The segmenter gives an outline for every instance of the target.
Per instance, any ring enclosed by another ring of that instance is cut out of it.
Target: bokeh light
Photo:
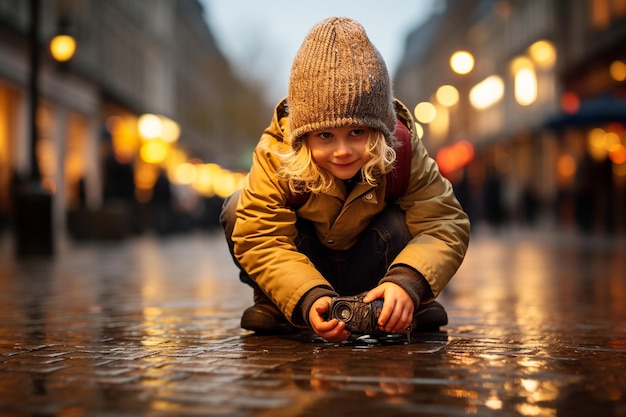
[[[76,51],[77,46],[76,41],[72,36],[64,34],[54,36],[50,42],[50,50],[51,54],[56,61],[63,62],[69,61],[74,55]]]
[[[432,103],[428,102],[421,102],[416,105],[414,110],[414,114],[418,122],[422,123],[427,124],[431,122],[435,119],[436,115],[436,108]]]
[[[469,52],[465,51],[458,51],[453,53],[450,59],[450,65],[453,71],[459,74],[467,74],[473,70],[474,64],[474,57]]]
[[[192,184],[196,178],[197,174],[196,166],[188,161],[177,166],[174,173],[174,181],[180,184],[185,185]]]
[[[139,133],[144,140],[156,139],[160,137],[163,130],[163,124],[161,118],[154,114],[144,114],[139,117],[138,122],[138,129]]]
[[[459,92],[454,86],[450,85],[441,85],[437,90],[435,94],[437,101],[442,105],[447,107],[451,107],[457,104],[459,100]]]
[[[548,41],[544,40],[539,40],[531,45],[528,50],[528,53],[532,59],[539,67],[544,68],[551,68],[555,65],[556,61],[556,50],[552,43]]]
[[[171,143],[175,142],[179,139],[180,133],[180,126],[174,121],[166,117],[161,117],[162,128],[161,135],[161,139],[166,142]]]
[[[462,140],[439,150],[436,155],[435,159],[442,173],[446,175],[468,164],[474,157],[474,149],[472,144],[468,141]]]
[[[162,162],[166,159],[169,150],[169,146],[164,141],[157,140],[145,142],[140,149],[140,156],[142,160],[148,163],[154,164],[158,164]]]
[[[537,100],[537,79],[535,71],[531,68],[523,68],[515,73],[514,81],[515,85],[514,89],[516,102],[523,106],[529,106]]]
[[[619,60],[614,60],[611,64],[609,68],[610,73],[612,78],[617,81],[620,82],[626,80],[626,65],[623,61]]]
[[[504,96],[504,83],[501,77],[495,75],[491,75],[470,89],[470,104],[477,109],[484,109],[489,107],[498,102]]]
[[[510,67],[514,82],[514,94],[516,102],[522,106],[528,106],[532,104],[537,100],[538,94],[538,86],[537,75],[535,69],[535,65],[532,60],[525,56],[520,56],[511,61]]]
[[[603,129],[599,128],[594,128],[589,132],[588,137],[588,150],[591,157],[595,160],[600,161],[605,159],[607,155],[607,150],[605,144],[606,142],[605,137],[606,133]]]
[[[570,114],[574,114],[579,110],[580,106],[580,100],[577,94],[570,92],[565,92],[561,99],[561,108],[565,113]]]
[[[559,157],[557,161],[557,172],[560,178],[567,180],[571,180],[576,172],[577,166],[576,162],[573,156],[568,154],[564,154]]]
[[[626,163],[626,147],[623,145],[619,144],[612,148],[612,149],[609,153],[610,158],[613,163],[614,164],[618,165]]]

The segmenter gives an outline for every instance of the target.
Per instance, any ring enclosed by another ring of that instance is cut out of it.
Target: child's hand
[[[413,319],[414,305],[413,301],[406,291],[396,284],[389,282],[385,282],[368,292],[363,301],[370,302],[380,298],[384,299],[382,310],[378,320],[378,324],[381,329],[388,333],[404,333],[411,324]]]
[[[326,296],[318,299],[314,302],[309,312],[309,321],[316,334],[330,342],[340,342],[345,340],[351,335],[345,328],[345,323],[336,319],[328,321],[325,320],[324,316],[329,312],[331,304],[331,298]]]

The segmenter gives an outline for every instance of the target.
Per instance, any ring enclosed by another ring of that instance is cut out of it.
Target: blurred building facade
[[[0,0],[0,216],[6,220],[11,217],[11,190],[14,179],[30,171],[29,77],[31,72],[29,56],[29,34],[33,18],[33,4],[40,4],[39,35],[37,42],[39,61],[39,105],[36,119],[38,136],[36,153],[44,186],[53,193],[55,228],[64,230],[66,212],[80,205],[97,209],[105,204],[108,196],[121,197],[124,186],[108,185],[107,169],[117,171],[115,178],[122,181],[132,180],[130,200],[149,202],[160,174],[165,171],[170,181],[191,187],[191,181],[201,175],[192,175],[190,170],[199,167],[214,173],[224,172],[215,168],[242,169],[242,155],[249,154],[266,122],[264,118],[254,119],[270,112],[257,110],[264,105],[260,92],[237,78],[220,50],[203,16],[205,12],[197,0],[132,0],[128,1],[66,0],[25,1],[21,0]],[[77,50],[68,63],[55,62],[48,50],[48,42],[58,31],[68,31],[77,40]],[[150,114],[146,129],[141,131],[141,115]],[[213,188],[205,184],[206,196],[215,195]],[[177,170],[183,164],[187,169]]]
[[[395,94],[410,107],[415,106],[416,117],[424,131],[424,141],[445,174],[453,181],[460,199],[475,222],[485,221],[497,226],[507,222],[551,224],[592,233],[610,234],[626,232],[626,84],[626,0],[582,0],[573,2],[562,0],[439,0],[437,11],[429,21],[414,30],[407,39],[405,56],[394,77]],[[468,51],[468,67],[453,69],[451,58],[456,51]]]

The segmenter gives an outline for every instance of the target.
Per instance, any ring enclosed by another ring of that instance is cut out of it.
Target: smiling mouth
[[[352,166],[356,161],[352,161],[354,162],[344,163],[334,163],[335,166],[342,168],[344,168]]]

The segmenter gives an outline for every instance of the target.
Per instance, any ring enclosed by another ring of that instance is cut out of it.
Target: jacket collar
[[[286,142],[286,139],[289,138],[289,125],[287,100],[288,99],[284,98],[276,105],[273,114],[272,120],[269,126],[265,129],[264,133],[272,136],[281,142]]]

